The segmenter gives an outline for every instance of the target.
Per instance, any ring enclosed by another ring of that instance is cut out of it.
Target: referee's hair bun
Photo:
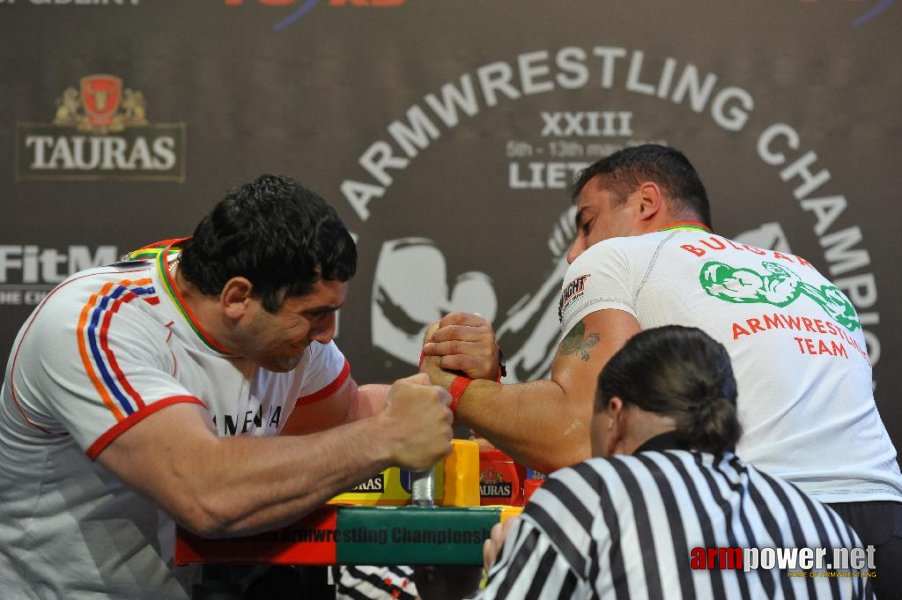
[[[669,416],[676,421],[676,434],[685,447],[706,452],[719,453],[733,449],[741,432],[735,406],[737,387],[729,356],[724,346],[697,328],[670,325],[641,331],[631,338],[606,364],[599,378],[597,410],[602,410],[610,398],[617,397],[646,411]]]
[[[691,410],[683,413],[677,419],[677,436],[684,443],[694,449],[705,452],[718,453],[732,450],[741,433],[741,429],[737,419],[735,404],[721,396],[698,398],[693,404]]]

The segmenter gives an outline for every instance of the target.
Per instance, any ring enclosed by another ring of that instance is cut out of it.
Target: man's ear
[[[639,187],[639,200],[638,211],[641,220],[650,220],[661,211],[664,206],[664,199],[662,191],[656,183],[652,182],[644,182]]]
[[[244,315],[248,308],[252,290],[252,284],[246,277],[233,277],[226,282],[220,294],[220,303],[226,317],[233,319],[238,319]]]
[[[627,414],[626,407],[621,398],[614,396],[609,400],[607,408],[610,417],[607,435],[607,447],[608,455],[622,453],[622,445],[628,430],[627,423]]]
[[[609,399],[603,410],[595,413],[592,419],[592,427],[590,435],[592,455],[607,457],[615,453],[620,444],[624,429],[621,424],[624,410],[624,404],[620,398],[615,396]]]
[[[610,398],[606,407],[606,411],[610,416],[610,423],[609,428],[611,428],[623,418],[624,403],[617,395]]]

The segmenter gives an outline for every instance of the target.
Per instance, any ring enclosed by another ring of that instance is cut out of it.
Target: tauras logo
[[[501,482],[499,483],[484,483],[480,484],[480,493],[482,497],[512,497],[512,484],[509,482]]]
[[[380,473],[353,487],[349,492],[383,492],[385,488],[384,474]]]
[[[16,180],[75,180],[136,179],[154,181],[185,181],[185,123],[150,124],[147,119],[146,101],[141,91],[123,87],[122,79],[111,75],[96,74],[82,77],[79,88],[68,87],[58,99],[54,118],[51,124],[17,123],[16,148]]]

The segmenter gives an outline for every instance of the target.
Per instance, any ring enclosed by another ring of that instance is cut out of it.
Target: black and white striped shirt
[[[376,566],[342,565],[332,567],[332,577],[335,583],[335,600],[415,600],[419,597],[414,580],[414,572],[412,567],[406,566]]]
[[[487,585],[475,598],[685,598],[865,598],[865,578],[823,573],[813,576],[780,568],[749,570],[716,568],[693,570],[691,561],[693,548],[858,548],[862,546],[854,531],[829,508],[807,496],[792,485],[762,473],[730,453],[718,455],[682,450],[656,450],[675,445],[669,435],[653,438],[634,455],[597,458],[555,472],[532,497],[518,523],[511,529],[501,554],[489,574]],[[832,560],[832,550],[828,550],[826,561]]]

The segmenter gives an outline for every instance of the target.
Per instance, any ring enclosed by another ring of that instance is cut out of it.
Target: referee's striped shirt
[[[645,450],[650,446],[673,446],[667,435],[652,439],[634,455],[595,459],[555,472],[532,497],[523,514],[511,530],[485,587],[475,598],[605,598],[630,599],[655,598],[680,599],[867,598],[864,577],[847,576],[856,569],[837,569],[815,575],[787,569],[720,569],[691,569],[693,548],[861,548],[856,533],[831,510],[790,484],[758,471],[731,453],[716,455],[687,450]],[[827,549],[826,564],[832,561],[833,551]]]

